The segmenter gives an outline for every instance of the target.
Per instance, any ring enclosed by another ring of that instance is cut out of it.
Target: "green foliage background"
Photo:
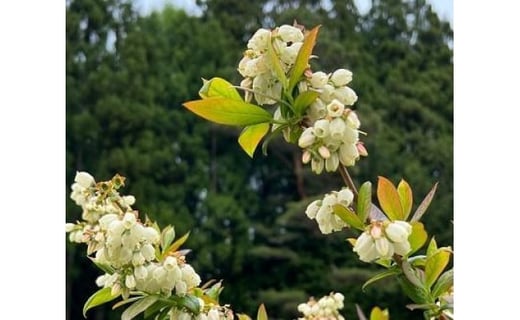
[[[355,75],[352,86],[360,98],[355,106],[367,135],[364,139],[370,155],[351,171],[357,184],[370,179],[375,184],[378,175],[387,176],[395,182],[404,177],[415,190],[415,207],[435,182],[439,182],[438,192],[424,220],[430,235],[435,235],[439,245],[451,245],[453,238],[453,97],[452,30],[449,24],[440,20],[425,1],[374,0],[369,12],[361,16],[352,0],[332,0],[327,7],[315,0],[244,1],[240,0],[197,0],[204,13],[199,18],[171,8],[140,17],[130,1],[118,0],[69,0],[67,4],[66,101],[67,221],[80,219],[80,210],[69,198],[69,187],[77,170],[86,170],[102,181],[119,172],[128,178],[125,192],[136,196],[138,209],[163,225],[174,224],[178,235],[192,230],[186,246],[194,251],[187,257],[204,280],[223,279],[225,288],[221,301],[231,304],[235,311],[252,315],[262,301],[273,319],[292,319],[297,317],[296,306],[312,295],[321,296],[332,290],[342,292],[346,298],[345,317],[355,318],[355,302],[367,311],[374,305],[390,308],[392,319],[416,319],[421,315],[404,309],[408,300],[400,294],[396,283],[390,280],[380,282],[361,292],[361,285],[377,269],[359,261],[345,239],[350,233],[343,232],[323,237],[315,224],[304,216],[305,206],[316,196],[341,187],[340,176],[331,174],[313,175],[308,167],[300,164],[300,150],[281,141],[271,142],[268,158],[258,153],[253,161],[241,151],[236,141],[240,130],[213,125],[185,110],[180,103],[196,98],[202,79],[219,76],[237,83],[241,80],[236,69],[247,40],[257,28],[292,23],[295,19],[309,28],[321,23],[313,69],[329,72],[342,67],[351,69]],[[81,309],[88,296],[96,290],[94,281],[98,273],[86,257],[84,246],[67,244],[67,319],[81,319]],[[118,319],[121,313],[102,307],[89,312],[88,319]]]

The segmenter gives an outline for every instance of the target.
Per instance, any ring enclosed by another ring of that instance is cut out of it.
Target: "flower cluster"
[[[354,196],[352,192],[349,188],[345,187],[338,191],[333,191],[325,195],[323,199],[314,201],[309,204],[305,212],[309,219],[316,219],[320,230],[324,234],[329,234],[335,231],[339,231],[348,226],[342,219],[333,212],[333,206],[337,204],[343,205],[345,207],[349,207],[353,200]]]
[[[368,263],[380,258],[389,259],[395,254],[404,256],[410,252],[411,248],[408,238],[412,231],[412,227],[407,221],[396,221],[391,222],[387,221],[372,221],[367,230],[360,235],[356,241],[353,251],[358,253],[360,260]]]
[[[321,298],[317,301],[311,297],[307,303],[299,304],[297,308],[299,312],[303,313],[304,317],[299,317],[298,320],[344,320],[344,317],[337,311],[344,307],[344,296],[340,293],[330,293],[329,295]]]
[[[320,174],[324,168],[328,172],[336,171],[340,163],[346,166],[353,166],[360,155],[367,155],[363,146],[359,141],[359,130],[360,122],[355,112],[344,106],[339,100],[335,99],[326,105],[318,98],[309,109],[309,114],[318,113],[322,116],[314,121],[311,126],[307,127],[301,135],[298,141],[298,145],[304,149],[302,157],[303,164],[311,162],[311,168],[316,174]]]
[[[96,284],[101,287],[110,288],[112,295],[122,294],[124,299],[128,298],[131,291],[136,290],[152,294],[162,294],[169,296],[174,290],[176,295],[181,296],[200,284],[201,280],[199,276],[191,266],[185,262],[185,257],[177,252],[170,252],[159,259],[157,254],[160,237],[158,227],[150,222],[143,224],[139,219],[137,211],[133,210],[131,206],[135,201],[134,196],[121,196],[116,190],[124,184],[124,178],[117,174],[111,181],[103,182],[97,184],[92,176],[85,172],[77,172],[72,188],[71,198],[84,209],[81,217],[85,220],[74,224],[70,223],[66,224],[66,231],[70,232],[69,240],[73,242],[86,243],[88,247],[88,255],[94,254],[93,260],[96,264],[104,266],[107,272],[96,280]]]
[[[246,50],[242,59],[239,63],[238,70],[241,75],[246,78],[242,81],[241,87],[253,89],[256,102],[261,105],[270,104],[274,104],[280,98],[282,90],[282,85],[276,74],[277,73],[271,59],[276,59],[282,70],[287,73],[294,64],[299,51],[303,43],[304,36],[302,30],[299,28],[287,25],[283,25],[272,30],[264,29],[259,29],[248,42]],[[246,101],[251,101],[251,96],[249,92],[246,95]]]
[[[187,312],[174,308],[169,311],[170,320],[226,320],[233,320],[234,318],[233,311],[227,305],[223,306],[216,305],[212,304],[205,304],[203,300],[199,298],[198,300],[200,307],[200,312],[197,316],[193,317],[193,315]]]

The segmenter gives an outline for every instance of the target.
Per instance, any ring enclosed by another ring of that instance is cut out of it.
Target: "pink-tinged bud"
[[[312,70],[310,69],[306,69],[304,72],[304,76],[307,78],[311,78],[313,74]]]
[[[330,151],[329,150],[326,146],[323,146],[319,147],[318,151],[320,155],[323,159],[328,159],[331,155]]]
[[[356,145],[356,147],[360,156],[366,156],[364,157],[368,156],[368,153],[363,143],[362,142],[358,142]]]
[[[373,224],[370,230],[370,234],[374,239],[378,239],[382,237],[382,227],[378,224]]]
[[[311,153],[307,150],[305,150],[302,155],[302,163],[306,164],[310,162],[311,160]]]

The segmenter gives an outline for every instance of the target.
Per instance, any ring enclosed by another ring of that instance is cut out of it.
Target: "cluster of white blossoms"
[[[241,83],[241,87],[253,89],[256,102],[261,105],[276,103],[280,98],[282,90],[282,85],[276,74],[272,61],[269,56],[269,47],[272,46],[272,52],[279,63],[283,72],[287,73],[294,64],[299,51],[303,43],[304,37],[302,29],[288,25],[283,25],[272,30],[262,28],[256,31],[252,38],[248,41],[247,48],[242,59],[239,63],[238,71],[245,78]],[[246,101],[251,101],[251,95],[248,91],[246,94]]]
[[[112,295],[122,294],[124,299],[129,297],[130,291],[137,290],[152,294],[162,294],[168,296],[174,293],[180,296],[184,295],[191,289],[198,286],[201,282],[200,277],[191,266],[185,262],[185,257],[175,252],[159,260],[155,253],[160,241],[159,229],[151,225],[145,225],[138,219],[138,212],[130,207],[135,201],[134,196],[122,196],[116,191],[124,182],[124,178],[117,175],[110,181],[97,184],[92,176],[85,172],[77,172],[72,189],[71,197],[83,210],[82,217],[84,221],[66,224],[66,231],[70,232],[69,240],[73,242],[84,243],[88,245],[88,255],[95,254],[93,260],[97,264],[107,266],[112,272],[103,274],[95,282],[100,287],[111,288]]]
[[[311,297],[307,303],[299,304],[297,308],[299,312],[303,313],[304,317],[299,317],[298,320],[344,320],[344,317],[337,311],[344,307],[344,296],[340,293],[330,293],[329,295],[321,298],[317,301]]]
[[[170,317],[170,320],[230,320],[234,319],[233,311],[229,308],[228,304],[223,306],[211,304],[205,304],[204,300],[198,298],[199,303],[200,307],[200,313],[195,316],[182,310],[177,309],[173,308],[169,313]]]
[[[411,248],[408,238],[412,231],[412,227],[408,222],[395,220],[397,221],[372,221],[368,229],[361,234],[357,239],[353,249],[354,252],[358,253],[360,260],[367,262],[371,262],[380,258],[389,259],[395,254],[404,256],[410,252]]]
[[[352,73],[345,69],[339,69],[330,75],[323,72],[316,72],[309,76],[306,82],[300,82],[299,87],[301,91],[311,90],[320,92],[319,97],[307,108],[307,114],[310,124],[303,132],[298,141],[298,145],[304,149],[302,160],[305,163],[311,162],[311,169],[319,175],[324,169],[329,172],[336,171],[340,163],[346,166],[353,166],[360,155],[366,156],[366,151],[359,139],[359,132],[360,122],[355,112],[346,106],[353,106],[357,100],[357,96],[353,90],[346,85],[352,80]]]
[[[324,234],[329,234],[335,231],[339,231],[348,226],[342,219],[333,212],[333,206],[337,204],[343,205],[345,207],[349,207],[353,200],[354,196],[352,192],[349,188],[345,187],[338,191],[333,191],[325,195],[323,199],[314,201],[309,204],[305,212],[309,219],[316,219],[320,230]]]

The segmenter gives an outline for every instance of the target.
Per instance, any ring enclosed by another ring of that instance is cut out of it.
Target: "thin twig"
[[[358,193],[357,189],[346,168],[344,165],[340,164],[338,168],[339,171],[345,183],[353,192],[355,196],[356,198],[358,194]]]

